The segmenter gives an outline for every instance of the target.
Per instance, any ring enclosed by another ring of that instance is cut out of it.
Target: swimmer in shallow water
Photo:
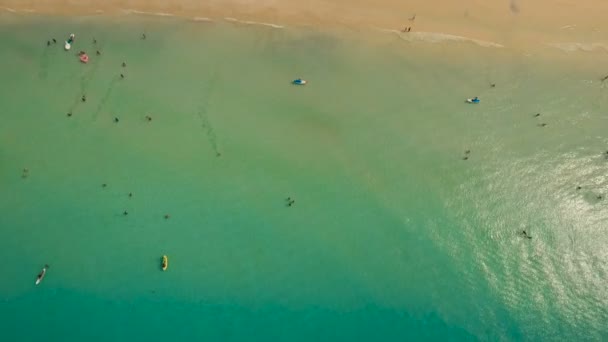
[[[101,53],[98,49],[96,52],[96,56],[97,54],[98,56],[102,54]]]
[[[123,61],[122,66],[122,67],[126,67],[127,66],[125,61],[124,63]]]
[[[533,116],[536,117],[538,117],[542,114],[538,113],[537,113]]]
[[[533,239],[532,238],[524,229],[521,233],[522,236],[529,239]]]
[[[81,98],[82,103],[83,102],[86,102],[86,97],[84,94]]]
[[[57,42],[57,41],[54,37],[52,40],[55,45]]]

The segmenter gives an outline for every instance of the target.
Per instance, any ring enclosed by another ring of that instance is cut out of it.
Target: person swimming
[[[47,46],[50,46],[51,44],[51,42],[47,40]]]
[[[123,213],[124,216],[127,216],[128,215],[128,211],[125,210]]]
[[[577,186],[576,189],[576,190],[580,190],[583,188],[581,186]]]
[[[142,33],[141,39],[144,40],[146,39],[146,34],[144,33]]]
[[[69,111],[67,114],[68,117],[71,117],[72,115],[71,111],[70,113]]]
[[[101,53],[98,49],[96,52],[96,56],[97,54],[98,56],[102,54]]]
[[[169,219],[170,217],[170,215],[169,214],[165,214],[164,217],[165,219]]]
[[[533,238],[525,231],[527,230],[522,230],[521,235],[526,238],[531,239]]]
[[[57,42],[57,41],[54,37],[52,40],[55,45]]]
[[[107,186],[106,182],[105,184],[104,182],[102,185],[102,188],[106,188]]]
[[[81,98],[82,103],[83,102],[86,102],[86,95],[83,95]]]
[[[127,66],[125,61],[124,63],[123,61],[122,66],[122,67],[126,67]]]
[[[114,120],[115,123],[118,123],[119,122],[119,118],[117,117],[115,117]]]
[[[129,193],[128,196],[130,198],[132,198],[133,194],[131,193]]]
[[[97,44],[97,41],[94,37],[93,40],[93,44]]]
[[[125,76],[123,76],[125,75],[121,73],[120,75],[121,79],[124,79]]]
[[[533,116],[536,117],[538,117],[542,114],[538,113],[537,113]]]
[[[148,115],[146,115],[145,118],[148,122],[151,122],[152,121],[152,117]]]

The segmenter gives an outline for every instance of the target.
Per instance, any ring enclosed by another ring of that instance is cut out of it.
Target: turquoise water
[[[214,340],[228,341],[587,340],[608,339],[607,201],[596,196],[608,196],[606,117],[608,94],[587,62],[596,56],[557,54],[554,60],[464,43],[410,43],[382,33],[325,32],[142,17],[53,19],[4,15],[0,19],[0,63],[0,182],[1,274],[0,337],[5,341]],[[72,31],[78,36],[72,52],[64,52],[60,43],[47,48],[46,41],[54,37],[61,43]],[[35,276],[46,262],[52,266],[42,284],[34,287]],[[83,49],[91,55],[91,63],[82,65],[74,54]],[[288,83],[297,76],[309,79],[310,85],[295,88]],[[158,258],[169,254],[169,271],[160,272]],[[481,105],[465,105],[464,98],[480,95]],[[534,237],[530,241],[517,235],[524,228]],[[284,203],[287,196],[297,200],[291,208]]]

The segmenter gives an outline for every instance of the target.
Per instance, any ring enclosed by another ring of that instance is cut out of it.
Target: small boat
[[[71,49],[71,44],[67,41],[66,40],[64,47],[65,50],[68,51]]]
[[[475,97],[473,98],[469,98],[465,101],[468,103],[477,104],[481,101],[477,98],[479,97]]]
[[[293,79],[292,84],[297,85],[306,85],[307,83],[307,81],[303,79],[299,78],[294,80]]]
[[[162,256],[161,267],[163,271],[166,271],[168,267],[168,257],[165,255]]]
[[[38,275],[35,283],[36,285],[40,284],[40,283],[43,279],[44,278],[47,271],[50,266],[47,263],[47,266],[46,264]]]
[[[88,55],[86,53],[82,53],[79,58],[82,63],[88,63],[89,59]]]

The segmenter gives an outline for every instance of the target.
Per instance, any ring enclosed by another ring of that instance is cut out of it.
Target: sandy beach
[[[227,20],[272,24],[278,27],[289,26],[310,26],[318,28],[345,28],[355,30],[393,30],[397,33],[401,30],[411,27],[412,32],[434,33],[474,39],[508,47],[529,49],[537,45],[555,45],[567,50],[608,51],[605,32],[608,25],[601,13],[608,13],[608,2],[595,0],[570,1],[564,0],[549,0],[526,2],[519,0],[489,1],[475,0],[451,1],[438,1],[414,0],[410,1],[382,0],[371,1],[323,0],[300,1],[292,0],[182,0],[172,1],[150,0],[113,0],[100,2],[87,0],[78,1],[66,0],[0,0],[0,7],[7,11],[63,15],[85,15],[134,13],[157,15],[173,15],[206,20]]]

